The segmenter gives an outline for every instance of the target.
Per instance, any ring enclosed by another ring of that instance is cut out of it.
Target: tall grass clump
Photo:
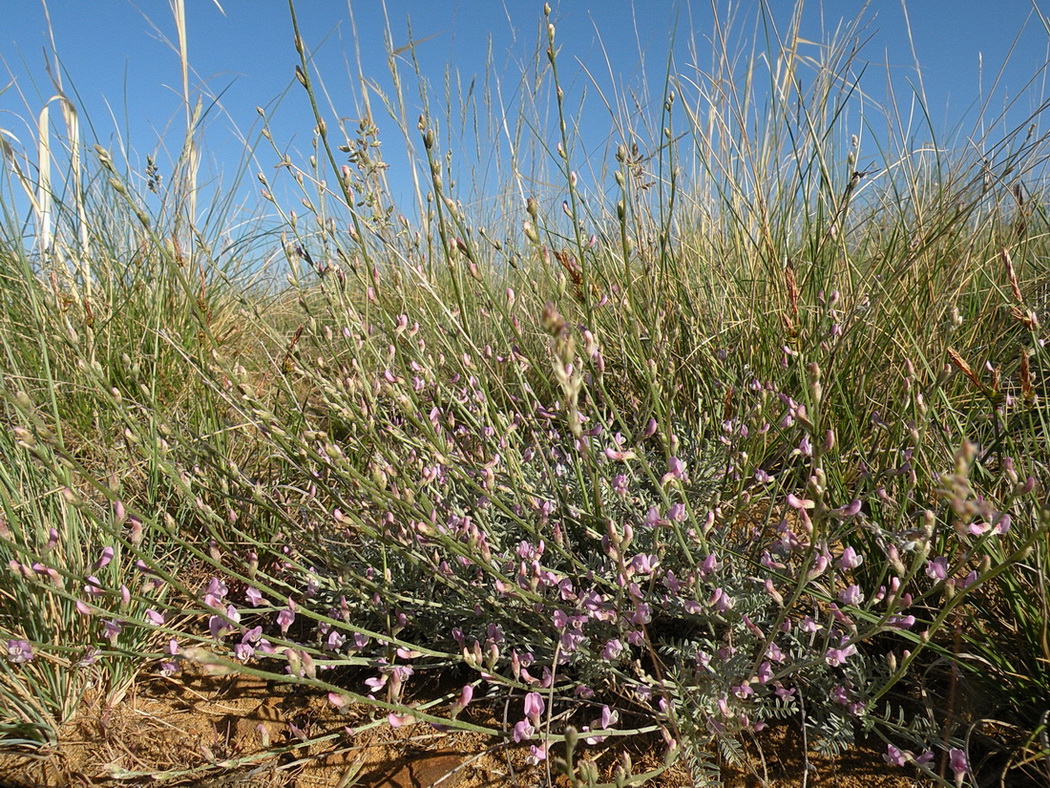
[[[195,189],[191,139],[173,165],[175,188],[164,189],[153,159],[141,175],[100,146],[86,150],[78,115],[58,81],[54,100],[63,109],[64,134],[52,129],[47,109],[39,116],[34,149],[16,148],[14,133],[4,132],[4,193],[0,229],[0,349],[2,353],[0,505],[0,556],[3,560],[0,621],[4,651],[0,732],[6,745],[55,744],[61,728],[87,699],[111,706],[121,700],[144,663],[176,631],[165,628],[181,617],[168,583],[194,562],[185,546],[198,540],[194,514],[171,488],[200,447],[182,450],[189,437],[236,456],[222,439],[228,429],[201,379],[191,376],[187,361],[205,359],[215,346],[244,344],[237,322],[237,304],[259,297],[235,253],[218,247],[225,228],[200,222],[187,229],[186,193]],[[224,221],[230,209],[224,197],[209,208],[208,216]],[[29,207],[28,223],[15,213],[19,205]],[[147,192],[159,207],[146,210]],[[176,523],[186,531],[172,541]],[[198,104],[191,128],[200,122]]]
[[[3,241],[14,300],[4,322],[6,449],[22,459],[4,480],[5,599],[48,608],[45,630],[16,630],[19,615],[4,618],[6,697],[20,698],[7,731],[45,742],[73,708],[41,714],[29,701],[41,670],[69,682],[76,648],[91,647],[132,668],[248,673],[325,692],[336,710],[363,704],[372,713],[353,727],[304,735],[295,747],[338,740],[368,726],[421,724],[486,733],[574,785],[641,784],[677,761],[701,784],[718,777],[721,760],[761,771],[762,730],[788,722],[828,754],[877,736],[889,762],[956,785],[992,772],[1045,773],[1047,509],[1045,140],[1037,114],[1001,139],[979,139],[980,155],[935,142],[920,148],[895,113],[860,104],[859,21],[803,56],[800,8],[784,30],[760,13],[762,53],[741,65],[719,27],[710,69],[667,70],[663,95],[638,111],[614,93],[606,98],[615,140],[600,162],[581,160],[550,9],[545,8],[530,108],[504,129],[509,168],[491,204],[472,200],[450,145],[467,133],[456,118],[498,114],[496,92],[436,111],[423,73],[391,54],[394,96],[366,86],[362,106],[381,106],[417,154],[415,210],[400,210],[386,184],[378,115],[348,129],[327,117],[291,4],[298,81],[314,111],[313,155],[299,163],[273,150],[302,197],[295,211],[280,205],[278,186],[260,173],[262,195],[280,218],[288,288],[270,299],[234,278],[203,233],[180,222],[163,229],[103,150],[87,210],[98,232],[88,259],[94,295],[60,299],[54,258],[31,259],[16,236]],[[634,741],[663,747],[666,766],[638,774],[628,754]]]

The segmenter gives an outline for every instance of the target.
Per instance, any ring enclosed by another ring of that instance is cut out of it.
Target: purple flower
[[[212,577],[206,589],[205,594],[217,597],[218,598],[224,598],[228,592],[228,588],[225,583],[224,583],[216,577]]]
[[[789,506],[798,510],[807,509],[811,509],[815,507],[815,502],[810,499],[801,499],[793,494],[788,494],[786,499]]]
[[[863,562],[863,556],[858,554],[853,547],[846,547],[842,555],[837,563],[840,569],[849,570],[859,567]]]
[[[337,709],[341,709],[346,706],[347,698],[342,694],[335,692],[330,692],[327,696],[328,702]]]
[[[930,560],[925,568],[925,572],[928,577],[937,581],[946,580],[948,573],[947,558],[943,556],[939,556]]]
[[[513,728],[512,737],[516,744],[524,740],[528,740],[532,736],[534,729],[527,720],[523,720],[516,723]]]
[[[903,752],[891,744],[887,744],[887,752],[883,756],[884,761],[893,766],[903,767],[906,763],[906,758]]]
[[[708,602],[709,605],[717,612],[723,612],[733,607],[735,601],[720,588],[716,588]]]
[[[839,594],[839,599],[843,604],[854,605],[859,604],[863,599],[863,594],[859,586],[855,584],[842,590]]]
[[[463,686],[459,698],[451,706],[450,710],[453,718],[465,709],[472,700],[474,689],[472,685],[468,684]]]
[[[778,681],[773,682],[775,695],[782,700],[787,700],[794,696],[796,691],[794,688],[785,688],[782,683]]]
[[[957,748],[952,748],[949,752],[949,764],[954,774],[957,783],[961,783],[962,778],[966,775],[969,769],[968,762],[964,751]]]
[[[862,504],[859,499],[855,499],[848,504],[835,510],[834,513],[841,517],[847,518],[857,515],[860,511]]]
[[[569,629],[562,634],[559,640],[564,653],[569,654],[576,652],[585,639],[584,633],[577,629]]]
[[[249,643],[242,642],[235,645],[234,651],[236,659],[243,662],[247,662],[255,654],[255,648]]]
[[[84,587],[84,593],[91,597],[103,596],[105,593],[101,586],[101,582],[93,575],[86,578],[87,583]]]
[[[114,556],[114,549],[110,546],[106,546],[103,550],[100,558],[95,562],[94,567],[97,570],[105,567],[111,562]]]
[[[76,667],[86,667],[95,664],[101,653],[99,649],[94,647],[85,647],[83,654],[76,664]]]
[[[623,651],[624,647],[622,643],[619,639],[611,639],[604,646],[602,654],[603,658],[610,661],[613,661],[617,659]]]
[[[720,563],[715,553],[712,552],[707,555],[701,565],[700,575],[703,577],[717,571],[720,567]]]
[[[282,634],[286,634],[289,628],[295,619],[295,613],[288,609],[282,609],[277,616],[277,622],[281,630]]]
[[[800,622],[800,628],[807,633],[815,633],[824,627],[811,617],[807,615]]]
[[[664,525],[668,524],[667,521],[661,519],[657,508],[654,506],[649,508],[643,520],[646,525],[654,528],[660,525]]]
[[[530,753],[526,758],[527,763],[534,766],[547,759],[547,752],[546,745],[537,746],[532,744],[530,747]]]
[[[767,660],[761,663],[755,677],[755,681],[760,684],[766,684],[772,679],[772,667],[770,662]]]
[[[672,480],[685,480],[686,476],[686,465],[677,457],[671,457],[668,462],[668,472],[664,474],[661,480],[661,485],[666,485]]]
[[[608,705],[603,705],[601,717],[591,722],[589,726],[583,726],[583,731],[594,730],[609,730],[614,723],[618,721],[618,712],[612,711]],[[585,740],[588,745],[594,745],[603,742],[608,737],[602,736],[585,737]]]
[[[540,718],[544,711],[545,705],[543,698],[538,692],[531,692],[526,694],[524,701],[524,711],[525,717],[534,727],[539,727],[540,723]]]
[[[754,694],[754,689],[751,687],[749,682],[745,681],[739,685],[731,687],[731,690],[735,696],[741,699],[746,699]]]
[[[120,622],[115,619],[110,620],[105,622],[103,626],[103,634],[109,641],[111,645],[115,645],[118,636],[122,630],[122,626]]]
[[[647,554],[639,554],[634,556],[631,562],[631,568],[640,575],[649,575],[659,566],[659,560],[656,556]]]
[[[825,659],[829,666],[835,667],[845,664],[848,658],[856,654],[857,650],[855,645],[850,644],[836,649],[829,649],[825,655]]]
[[[209,631],[212,637],[217,640],[232,631],[232,628],[224,618],[218,615],[213,615],[209,617],[208,623]]]
[[[248,600],[254,607],[258,607],[264,600],[264,598],[260,591],[253,587],[248,586],[245,591],[245,595]]]
[[[30,643],[26,640],[12,639],[7,640],[7,660],[13,664],[23,664],[32,661],[34,657],[33,651]]]
[[[629,618],[630,622],[637,625],[642,625],[651,622],[651,609],[648,603],[643,602],[638,604]],[[732,607],[732,600],[729,600],[728,606]]]
[[[385,674],[380,674],[379,676],[367,678],[364,682],[374,693],[386,686],[389,677]]]
[[[150,608],[145,611],[146,618],[153,624],[157,626],[163,625],[165,621],[163,614],[152,608]]]

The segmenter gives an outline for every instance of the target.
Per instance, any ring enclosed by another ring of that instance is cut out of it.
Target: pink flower
[[[969,769],[966,754],[962,749],[952,748],[949,752],[949,764],[954,774],[956,782],[960,783],[962,779],[967,773]]]
[[[540,746],[532,745],[530,747],[530,753],[526,760],[529,765],[537,765],[541,762],[547,760],[547,753],[545,745]]]
[[[374,692],[380,690],[387,684],[388,677],[385,673],[378,676],[365,679],[364,682]]]
[[[859,586],[854,584],[842,590],[839,594],[839,599],[843,604],[854,605],[859,604],[863,599],[863,594]]]
[[[342,708],[346,705],[347,701],[346,697],[336,692],[331,692],[327,694],[327,699],[331,705],[338,709]]]
[[[862,504],[859,499],[855,499],[848,504],[833,511],[839,516],[847,518],[857,515],[860,511]],[[846,549],[850,550],[853,548],[848,548]]]
[[[462,687],[460,695],[457,701],[452,704],[450,710],[453,717],[457,715],[467,707],[473,698],[474,689],[472,685],[468,684]]]
[[[225,583],[224,583],[216,577],[212,577],[206,589],[205,594],[214,596],[220,598],[224,598],[228,592],[228,588]]]
[[[278,613],[277,622],[279,624],[282,634],[286,634],[289,628],[294,621],[296,615],[291,610],[283,609]]]
[[[810,499],[801,499],[793,494],[788,494],[786,499],[789,506],[795,509],[813,509],[815,506],[815,502]]]
[[[255,588],[249,586],[245,591],[245,595],[248,600],[254,607],[258,607],[263,601],[263,594]]]
[[[863,557],[857,553],[853,547],[846,547],[842,555],[837,563],[839,567],[844,570],[849,570],[859,567],[863,562]]]
[[[659,560],[656,556],[647,554],[639,554],[634,556],[631,562],[631,568],[640,575],[649,575],[659,566]]]
[[[610,730],[612,725],[618,721],[618,712],[612,711],[608,705],[603,705],[601,717],[591,722],[589,726],[583,726],[583,731],[600,730]],[[602,736],[589,736],[584,739],[588,745],[595,745],[603,742],[608,737]]]
[[[903,616],[897,615],[890,615],[887,620],[887,626],[899,629],[910,629],[916,622],[916,618],[912,615]]]
[[[772,677],[772,668],[771,664],[768,660],[762,662],[755,677],[755,681],[760,684],[768,683]]]
[[[242,642],[235,645],[234,650],[235,658],[243,662],[247,662],[255,654],[255,648],[249,643]]]
[[[30,643],[26,640],[12,639],[7,640],[7,660],[13,664],[23,664],[32,661],[34,657],[33,651]]]
[[[84,593],[92,597],[103,596],[105,593],[98,578],[92,575],[86,578],[87,583],[84,587]]]
[[[229,633],[232,629],[227,621],[219,615],[213,615],[209,617],[208,625],[210,634],[213,638],[218,639]]]
[[[926,575],[930,578],[938,581],[946,579],[948,574],[947,557],[939,556],[929,561],[925,569]]]
[[[850,644],[840,648],[834,649],[829,649],[825,655],[825,659],[828,665],[833,667],[845,664],[848,658],[856,654],[857,650],[855,645]]]
[[[106,546],[103,550],[100,558],[95,562],[94,567],[97,570],[105,567],[111,562],[114,556],[114,549],[110,546]]]
[[[895,766],[902,767],[905,765],[906,761],[904,753],[900,750],[891,744],[887,744],[887,751],[883,758],[888,764]]]
[[[672,480],[685,480],[686,476],[686,465],[677,457],[671,457],[668,462],[668,471],[661,479],[661,484],[666,485]]]
[[[539,727],[540,723],[540,718],[544,711],[545,705],[543,698],[538,692],[531,692],[525,695],[524,704],[524,711],[525,717],[534,727]]]
[[[618,639],[612,639],[607,642],[603,649],[602,655],[605,660],[613,661],[617,659],[623,651],[624,648],[622,642]]]

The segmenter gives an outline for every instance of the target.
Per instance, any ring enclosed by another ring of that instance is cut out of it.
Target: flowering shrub
[[[827,190],[837,153],[853,168],[861,145],[855,137],[835,151],[847,100],[829,91],[852,57],[835,44],[807,102],[830,112],[826,128],[802,127],[795,109],[774,101],[766,127],[730,130],[718,151],[691,113],[690,81],[673,79],[655,127],[671,140],[679,126],[704,153],[688,208],[671,198],[683,186],[678,147],[655,143],[652,162],[625,138],[615,153],[613,202],[588,194],[575,168],[551,24],[545,53],[559,125],[544,144],[558,193],[531,196],[496,230],[462,206],[429,107],[417,126],[430,179],[415,221],[399,215],[382,185],[377,126],[363,120],[355,138],[336,142],[318,112],[315,144],[337,168],[330,175],[280,159],[296,183],[319,186],[303,198],[308,215],[283,214],[281,246],[292,277],[277,306],[247,288],[231,297],[225,272],[201,270],[191,289],[177,237],[182,217],[150,219],[103,150],[99,162],[122,206],[99,223],[134,226],[157,288],[129,285],[100,258],[91,277],[109,290],[63,301],[51,292],[78,282],[41,279],[18,244],[6,238],[0,259],[25,293],[3,313],[2,342],[17,369],[4,377],[1,449],[17,462],[0,470],[0,699],[0,736],[21,745],[50,741],[91,678],[103,676],[115,701],[141,667],[171,676],[189,665],[217,673],[241,671],[322,692],[335,709],[366,705],[376,723],[484,731],[585,786],[600,777],[582,753],[640,735],[663,737],[669,755],[711,778],[720,757],[747,765],[745,741],[774,723],[797,724],[817,748],[834,754],[866,736],[883,738],[886,762],[957,782],[977,781],[960,708],[916,705],[910,690],[946,665],[951,688],[985,667],[999,695],[1030,714],[1049,693],[1043,589],[1047,554],[1046,352],[1032,277],[1019,277],[1002,227],[985,214],[986,180],[929,175],[903,139],[885,189],[858,206]],[[980,172],[1028,173],[1045,155],[1030,148],[979,163]],[[152,325],[152,365],[130,355],[141,325]],[[300,83],[314,97],[309,59],[296,30]],[[711,79],[720,118],[746,116]],[[479,704],[503,704],[505,721],[484,723]],[[34,333],[54,324],[63,338],[40,346]],[[785,171],[770,175],[754,162],[783,160]],[[828,203],[842,206],[826,224],[813,224]],[[864,174],[855,171],[841,186],[849,198]],[[917,215],[935,223],[914,236]],[[984,307],[1008,290],[1002,310]],[[277,201],[263,175],[263,200]],[[434,675],[453,681],[434,693]]]

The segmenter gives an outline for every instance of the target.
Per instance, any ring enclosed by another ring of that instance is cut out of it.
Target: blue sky
[[[518,77],[535,60],[542,3],[502,0],[387,0],[385,7],[377,0],[300,0],[297,7],[304,39],[340,115],[357,118],[361,111],[355,42],[349,17],[352,7],[363,74],[389,90],[384,33],[388,20],[396,49],[416,40],[415,53],[440,105],[446,66],[451,65],[468,85],[472,78],[500,77],[509,111],[524,100]],[[165,39],[175,41],[175,29],[168,3],[160,0],[51,0],[49,11],[65,86],[81,105],[95,139],[108,146],[126,145],[134,162],[157,152],[163,171],[169,148],[177,148],[182,132],[178,56]],[[240,135],[258,131],[257,105],[267,109],[275,142],[294,157],[307,156],[313,120],[293,74],[296,62],[287,3],[282,0],[220,0],[224,13],[210,0],[186,0],[193,85],[219,97],[223,110],[210,113],[207,126],[205,171],[230,178],[243,148]],[[1049,95],[1042,73],[1050,37],[1032,10],[1050,14],[1050,0],[911,0],[907,4],[915,50],[935,125],[962,130],[963,139],[973,128],[979,90],[989,93],[1004,61],[1010,61],[993,93],[992,112],[1019,96],[1012,116],[1022,118]],[[588,150],[600,153],[610,128],[591,78],[606,92],[612,83],[625,90],[649,87],[659,92],[676,18],[675,66],[683,70],[692,63],[687,44],[692,37],[706,66],[713,14],[709,0],[605,0],[601,2],[553,1],[563,83],[577,101],[586,86],[589,95],[580,115],[583,135],[594,137]],[[29,123],[53,92],[45,68],[50,47],[43,4],[38,0],[5,0],[0,45],[0,116],[0,126],[24,143],[31,138]],[[865,15],[863,60],[871,63],[865,84],[881,93],[889,73],[900,96],[917,80],[900,1],[827,0],[805,4],[803,36],[819,42],[843,21]],[[409,187],[401,139],[377,103],[373,105],[396,190]],[[735,6],[745,29],[754,29],[754,3],[713,2],[723,19]],[[775,16],[783,23],[792,3],[769,0]],[[258,168],[271,168],[277,157],[260,148]],[[408,75],[407,51],[400,54]]]

